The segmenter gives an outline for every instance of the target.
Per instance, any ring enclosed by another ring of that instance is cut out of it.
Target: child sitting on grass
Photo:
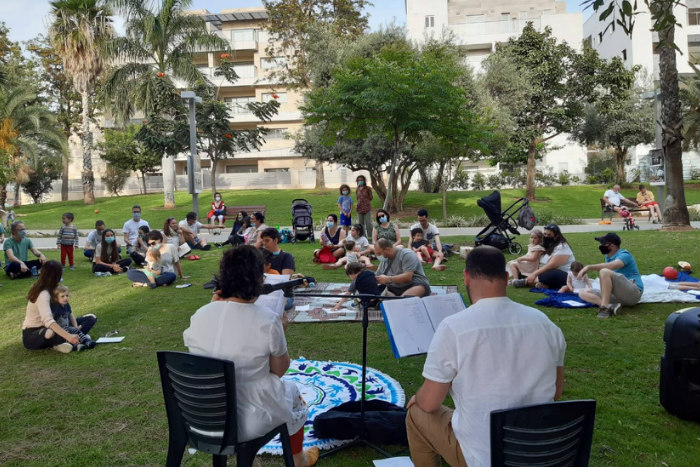
[[[513,279],[509,284],[515,287],[525,287],[527,281],[520,276],[527,276],[536,270],[539,265],[540,256],[544,253],[545,249],[542,245],[543,239],[543,233],[540,229],[535,229],[530,232],[530,241],[527,254],[507,263],[507,270]]]
[[[418,257],[421,263],[432,263],[433,259],[432,258],[434,251],[429,244],[428,241],[423,238],[423,230],[418,227],[411,230],[411,241],[410,246],[412,250]]]
[[[60,327],[71,334],[77,334],[79,337],[79,342],[73,345],[73,350],[80,351],[87,349],[93,349],[96,344],[89,335],[82,332],[82,326],[78,322],[72,312],[69,302],[70,295],[68,287],[62,285],[58,285],[55,290],[51,303],[51,310],[53,318]],[[92,318],[97,319],[92,315],[88,315],[80,318]]]
[[[161,254],[159,248],[148,248],[146,254],[146,265],[143,271],[148,279],[150,288],[157,288],[156,279],[159,276],[161,271],[161,267],[160,263],[161,259]]]
[[[355,241],[346,239],[343,243],[346,252],[345,256],[339,258],[334,264],[323,264],[323,269],[337,269],[345,264],[348,265],[354,263],[360,264],[363,267],[372,268],[372,264],[368,257],[360,255],[356,248],[356,244]]]
[[[272,268],[273,255],[270,251],[266,249],[261,250],[263,258],[264,270],[264,274],[280,275],[280,272]]]
[[[354,263],[349,263],[346,267],[346,273],[353,281],[345,295],[351,295],[356,293],[361,294],[381,295],[385,289],[385,285],[381,285],[377,283],[374,272],[364,269],[361,263],[358,262]],[[363,305],[366,301],[370,307],[375,307],[378,303],[379,299],[363,299]],[[343,298],[331,309],[335,311],[340,310],[341,306],[350,298]]]
[[[573,261],[570,266],[570,271],[567,275],[567,284],[563,286],[559,289],[559,293],[574,293],[578,294],[581,289],[592,288],[590,281],[586,274],[582,279],[578,279],[578,275],[585,265],[578,261]]]

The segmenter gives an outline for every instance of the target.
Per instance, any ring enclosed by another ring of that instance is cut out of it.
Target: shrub
[[[599,180],[598,176],[594,175],[587,175],[586,180],[586,184],[592,185],[599,184]]]
[[[536,170],[535,175],[535,180],[537,185],[546,187],[553,186],[557,178],[552,169],[548,167],[547,171]]]
[[[488,188],[495,189],[500,189],[502,185],[502,179],[500,175],[498,174],[492,174],[487,177],[486,184]]]
[[[570,216],[560,213],[556,213],[548,210],[536,209],[535,214],[537,221],[537,225],[546,225],[551,223],[559,225],[572,225],[583,224],[583,221],[581,219]]]
[[[689,214],[689,220],[692,221],[700,221],[700,211],[694,209],[690,209],[688,210]]]
[[[690,176],[691,180],[700,180],[700,168],[691,168],[690,171]]]
[[[457,171],[457,172],[451,184],[451,188],[456,188],[462,190],[467,190],[469,187],[469,177],[470,179],[469,173],[465,170],[461,169]]]
[[[614,182],[615,178],[615,173],[612,168],[608,167],[607,166],[598,176],[598,182],[604,184],[608,184]]]
[[[473,190],[478,191],[484,190],[484,189],[486,185],[486,177],[480,172],[476,172],[472,179],[471,185]]]
[[[571,182],[572,177],[568,171],[564,170],[558,174],[558,183],[563,186],[569,185]]]
[[[108,163],[102,175],[102,180],[108,191],[116,196],[119,196],[119,191],[123,190],[130,175],[128,171],[116,167]]]

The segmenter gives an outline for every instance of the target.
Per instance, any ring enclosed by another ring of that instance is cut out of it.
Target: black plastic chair
[[[169,443],[166,467],[179,467],[187,445],[200,451],[213,454],[213,467],[225,466],[228,455],[236,455],[238,467],[251,467],[258,450],[279,433],[286,467],[294,467],[290,439],[286,425],[282,424],[261,437],[244,442],[238,442],[238,436],[235,374],[233,362],[179,352],[159,351],[157,355],[169,427]]]
[[[527,406],[490,412],[491,465],[495,467],[508,466],[529,466],[550,467],[561,466],[584,467],[588,466],[593,434],[596,400],[582,400],[578,401],[567,401]]]

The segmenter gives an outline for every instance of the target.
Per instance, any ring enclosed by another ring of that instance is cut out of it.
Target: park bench
[[[250,217],[255,212],[261,212],[264,216],[266,212],[266,206],[262,205],[233,206],[228,206],[227,204],[225,212],[225,221],[230,220],[234,220],[240,211],[246,211]]]
[[[615,212],[611,206],[607,204],[603,198],[600,198],[601,214],[601,220],[604,220],[607,215],[611,222],[612,218]],[[647,212],[649,222],[651,219],[651,213],[648,207],[628,207],[628,211],[633,214]]]

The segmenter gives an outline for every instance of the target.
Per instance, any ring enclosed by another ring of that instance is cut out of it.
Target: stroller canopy
[[[487,196],[478,200],[477,205],[481,207],[493,225],[499,225],[504,220],[501,211],[501,197],[499,191],[495,191]]]

